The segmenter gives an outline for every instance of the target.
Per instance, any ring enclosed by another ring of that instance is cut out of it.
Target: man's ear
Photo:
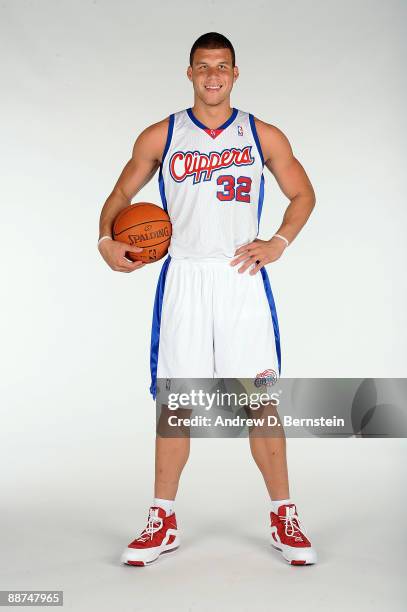
[[[236,81],[239,76],[239,70],[237,66],[235,66],[233,70],[234,72],[234,82]]]
[[[190,66],[188,66],[187,71],[187,76],[190,81],[192,81],[192,67]]]

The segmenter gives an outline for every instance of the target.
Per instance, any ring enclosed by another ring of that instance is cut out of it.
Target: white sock
[[[161,508],[166,511],[166,516],[169,516],[174,513],[174,508],[175,500],[169,500],[157,498],[154,498],[153,506],[157,506]]]
[[[278,514],[278,508],[282,505],[284,505],[294,503],[290,500],[292,499],[281,499],[283,500],[279,500],[271,501],[271,510],[276,514]]]

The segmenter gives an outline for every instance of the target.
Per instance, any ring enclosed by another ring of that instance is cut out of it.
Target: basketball
[[[137,253],[126,253],[126,256],[133,261],[141,261],[145,263],[151,263],[160,260],[167,253],[170,242],[172,231],[171,223],[167,212],[155,204],[142,202],[129,205],[118,214],[114,222],[113,229],[113,236],[114,240],[120,241],[128,244],[132,246],[143,248],[143,252]]]

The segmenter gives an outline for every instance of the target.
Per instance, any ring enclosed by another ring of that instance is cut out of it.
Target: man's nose
[[[215,67],[208,67],[208,71],[207,73],[209,77],[214,76],[217,74],[217,68]]]

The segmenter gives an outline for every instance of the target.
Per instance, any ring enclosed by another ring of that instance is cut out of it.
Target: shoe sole
[[[133,561],[129,560],[122,563],[126,565],[137,567],[144,567],[149,565],[155,562],[159,559],[162,554],[170,553],[176,551],[179,547],[178,545],[177,547],[166,550],[164,550],[155,558],[153,560],[144,562],[145,561]]]
[[[285,560],[291,565],[297,566],[312,565],[316,563],[304,560],[290,560],[285,557],[281,548],[279,548],[273,544],[271,544],[272,547],[280,552]]]

